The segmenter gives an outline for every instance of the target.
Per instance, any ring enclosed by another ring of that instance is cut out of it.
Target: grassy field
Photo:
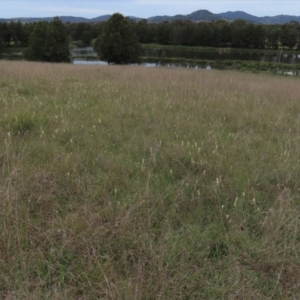
[[[0,68],[0,206],[0,299],[19,299],[224,299],[300,299],[300,128],[299,79],[221,71],[108,66],[84,66],[0,61]]]

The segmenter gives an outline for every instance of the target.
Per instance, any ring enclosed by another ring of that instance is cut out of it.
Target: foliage
[[[266,47],[269,48],[274,49],[278,49],[279,45],[280,37],[280,32],[281,30],[279,26],[275,25],[271,26],[267,26],[266,29]]]
[[[40,22],[36,23],[31,34],[29,42],[29,46],[24,56],[29,60],[49,62],[69,62],[70,60],[69,48],[68,39],[65,30],[64,25],[57,16],[50,24],[45,22]]]
[[[7,23],[1,23],[0,21],[0,39],[1,41],[3,46],[9,44],[10,38],[9,34],[8,33],[8,28]]]
[[[103,34],[99,36],[95,44],[95,49],[102,60],[108,61],[108,63],[123,64],[134,63],[138,60],[140,53],[140,46],[136,35],[134,31],[130,20],[124,17],[123,15],[116,13],[108,20],[104,28]]]
[[[46,51],[45,46],[47,35],[47,33],[49,25],[45,22],[40,22],[36,23],[33,29],[33,31],[30,37],[29,46],[29,47],[25,53],[25,57],[30,60],[43,61],[47,61]]]
[[[1,58],[1,54],[3,47],[4,43],[2,38],[0,34],[0,56]]]
[[[285,47],[287,47],[291,49],[297,44],[300,38],[300,32],[299,27],[300,29],[300,24],[297,22],[290,22],[290,23],[283,25],[280,33],[280,37],[281,45]]]
[[[147,20],[143,19],[133,24],[135,32],[140,43],[146,43],[144,44],[151,43],[154,39],[154,31],[153,27],[149,26]]]
[[[2,23],[0,21],[0,35],[4,44],[5,47],[24,47],[28,46],[30,32],[32,31],[33,26],[34,25],[29,23],[23,24],[19,21],[18,22]]]
[[[223,20],[196,23],[188,20],[175,20],[171,22],[155,23],[151,23],[146,20],[140,20],[136,22],[131,21],[123,17],[119,21],[125,22],[124,31],[123,35],[129,38],[129,42],[136,44],[136,42],[147,44],[154,43],[164,45],[219,47],[227,47],[255,49],[276,49],[281,45],[286,48],[292,49],[296,47],[300,47],[299,39],[300,35],[300,24],[294,21],[281,25],[265,25],[250,23],[240,19],[230,23]],[[70,40],[83,47],[92,44],[92,40],[98,38],[97,44],[99,49],[101,39],[100,36],[104,37],[104,30],[108,22],[100,22],[96,23],[68,23],[64,24],[64,30]],[[29,42],[29,37],[33,30],[34,24],[27,23],[23,24],[19,22],[3,23],[0,22],[0,35],[2,39],[4,47],[27,47]],[[113,39],[116,46],[115,52],[119,53],[121,41],[116,34]],[[133,32],[131,36],[125,31]],[[106,39],[110,33],[106,31]],[[107,48],[105,52],[110,52]]]
[[[77,42],[81,40],[82,46],[86,46],[90,45],[92,40],[98,37],[102,32],[103,23],[97,23],[93,24],[87,23],[67,23],[66,25],[65,23],[67,35],[72,37],[72,40]]]

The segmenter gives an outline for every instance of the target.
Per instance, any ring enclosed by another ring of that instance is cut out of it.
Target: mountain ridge
[[[263,24],[282,24],[293,21],[297,21],[300,22],[300,16],[284,15],[271,16],[259,17],[249,14],[243,11],[228,11],[224,13],[216,14],[204,9],[198,10],[186,15],[178,14],[174,16],[160,15],[151,17],[145,19],[150,22],[158,23],[168,21],[170,22],[176,20],[189,20],[194,22],[207,21],[207,22],[221,20],[233,21],[237,19],[242,19],[246,21],[251,22]],[[58,16],[63,22],[78,23],[93,23],[97,22],[106,21],[112,16],[110,15],[97,16],[99,17],[89,19],[89,18],[69,16]],[[19,21],[25,23],[29,23],[41,21],[45,21],[47,22],[52,21],[54,17],[38,18],[35,17],[31,18],[21,17],[23,18],[9,18],[11,19],[0,18],[0,22],[6,22]],[[143,19],[135,16],[128,17],[137,21]]]

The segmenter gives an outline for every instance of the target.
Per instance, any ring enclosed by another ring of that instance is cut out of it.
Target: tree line
[[[286,47],[291,49],[299,45],[300,31],[300,24],[295,21],[281,25],[264,25],[249,23],[243,20],[236,20],[230,23],[225,21],[205,22],[196,23],[189,21],[176,20],[172,22],[154,23],[148,23],[147,20],[141,20],[137,22],[130,21],[140,43],[155,43],[165,45],[200,46],[225,47],[246,48],[269,48],[276,49],[280,46]],[[11,22],[9,23],[0,23],[0,34],[3,46],[27,47],[29,43],[29,38],[35,25],[42,22],[32,23]],[[66,34],[70,40],[81,41],[83,45],[90,45],[92,40],[102,34],[106,22],[100,22],[98,23],[65,23],[64,25]]]
[[[221,21],[196,23],[190,21],[176,20],[172,22],[150,23],[145,20],[134,21],[115,13],[108,22],[90,23],[62,23],[57,17],[51,22],[24,23],[18,22],[0,23],[0,50],[9,47],[20,47],[29,48],[25,52],[27,58],[32,60],[53,61],[69,61],[69,45],[75,42],[79,46],[86,46],[91,45],[92,41],[96,41],[95,48],[100,51],[108,53],[113,50],[109,46],[104,47],[109,38],[115,46],[113,51],[125,51],[123,46],[132,43],[137,50],[136,43],[147,44],[153,43],[163,45],[186,46],[223,47],[254,49],[277,49],[281,47],[292,49],[300,49],[300,24],[295,21],[281,25],[265,25],[249,23],[243,20],[236,20],[232,22]],[[114,31],[114,37],[109,33]]]
[[[189,46],[224,47],[255,49],[264,49],[262,48],[278,49],[278,47],[286,47],[292,49],[299,46],[300,30],[300,24],[297,22],[292,22],[281,25],[264,25],[249,23],[240,19],[230,23],[225,21],[205,22],[193,23],[195,22],[177,20],[170,23],[166,22],[156,24],[148,23],[144,20],[134,23],[135,31],[138,37],[139,42],[144,43],[155,43],[164,45]]]
[[[23,52],[26,59],[34,61],[57,62],[70,62],[69,40],[66,31],[66,27],[57,16],[52,22],[38,22],[31,24],[23,24],[20,22],[0,23],[0,55],[4,48],[14,48],[22,47],[26,49]]]

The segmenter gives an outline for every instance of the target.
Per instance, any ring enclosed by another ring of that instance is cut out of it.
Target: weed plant
[[[275,299],[300,299],[300,293],[300,179],[300,90],[299,79],[233,72],[160,68],[153,69],[135,66],[90,66],[0,61],[0,206],[0,299]]]

